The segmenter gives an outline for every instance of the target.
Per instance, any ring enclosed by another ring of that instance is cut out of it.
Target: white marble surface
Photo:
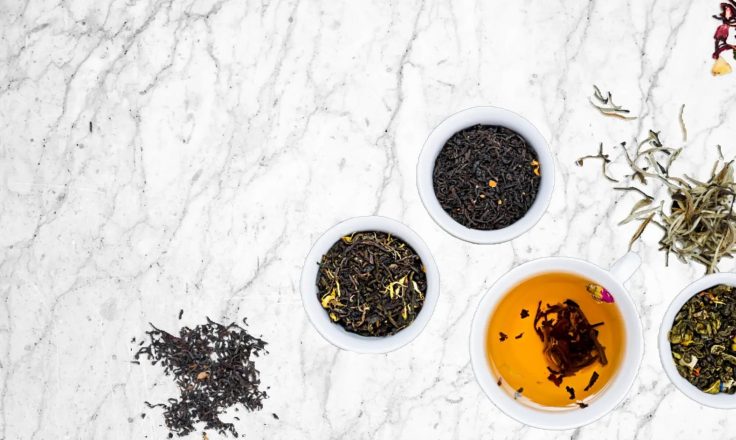
[[[652,230],[639,248],[645,264],[629,283],[646,328],[646,356],[628,400],[602,420],[576,431],[552,433],[524,427],[500,413],[483,395],[470,369],[467,340],[472,314],[481,296],[502,273],[524,261],[550,255],[577,256],[605,266],[625,252],[633,226],[616,226],[629,205],[600,178],[597,167],[576,168],[573,159],[595,150],[600,139],[612,144],[657,128],[671,144],[682,144],[677,117],[683,102],[690,139],[679,166],[692,174],[708,174],[719,142],[727,154],[736,154],[735,75],[714,79],[709,72],[717,1],[544,2],[476,1],[207,1],[69,0],[54,2],[0,1],[0,439],[165,438],[160,413],[145,408],[142,401],[162,399],[175,389],[156,367],[130,365],[132,336],[140,337],[150,321],[170,330],[203,322],[205,315],[228,321],[248,317],[251,329],[270,341],[270,355],[260,361],[264,382],[272,387],[263,412],[242,416],[236,427],[250,439],[342,438],[361,439],[459,438],[538,439],[729,438],[736,428],[733,413],[703,408],[677,392],[664,375],[656,352],[656,330],[668,302],[682,287],[702,274],[702,268],[675,263],[666,269]],[[421,234],[435,254],[442,276],[441,299],[425,332],[409,346],[388,355],[358,355],[331,347],[313,330],[302,309],[297,288],[303,257],[320,233],[343,218],[377,213],[401,220]],[[503,246],[477,246],[454,239],[433,223],[418,199],[415,183],[415,161],[428,132],[448,114],[481,103],[511,108],[528,117],[547,136],[558,161],[557,184],[549,212],[531,232]],[[643,118],[629,122],[600,118],[586,102],[593,82],[611,90]]]

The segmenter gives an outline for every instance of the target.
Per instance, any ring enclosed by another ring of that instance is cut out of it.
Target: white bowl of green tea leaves
[[[501,243],[517,237],[532,228],[545,213],[553,192],[555,165],[547,141],[532,123],[512,111],[492,106],[481,106],[467,109],[452,115],[439,124],[427,138],[417,163],[417,186],[422,201],[430,215],[444,230],[462,240],[483,244]]]
[[[386,353],[406,345],[419,335],[430,319],[439,295],[439,272],[429,249],[422,239],[411,229],[398,221],[379,216],[368,216],[348,219],[330,228],[314,244],[305,261],[300,282],[303,304],[308,317],[315,328],[327,341],[342,349],[363,353]]]
[[[682,290],[672,302],[664,316],[659,333],[659,349],[662,365],[669,378],[676,387],[689,398],[700,404],[715,408],[728,409],[736,408],[736,273],[715,273],[700,278]]]

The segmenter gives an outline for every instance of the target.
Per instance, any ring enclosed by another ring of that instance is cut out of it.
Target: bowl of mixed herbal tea
[[[413,340],[426,326],[436,305],[439,293],[439,273],[428,247],[416,233],[402,223],[380,216],[352,218],[333,226],[316,241],[306,260],[301,277],[301,289],[303,305],[312,324],[323,337],[336,346],[347,350],[366,353],[385,353],[399,348]]]
[[[659,348],[662,365],[669,378],[678,389],[691,399],[701,404],[717,408],[736,408],[736,333],[736,273],[717,273],[704,276],[687,287],[673,300],[665,315],[659,332]]]
[[[531,123],[516,113],[496,107],[485,106],[466,109],[447,118],[431,133],[425,143],[417,164],[417,186],[424,205],[433,219],[445,230],[458,238],[475,243],[499,243],[513,239],[533,227],[546,211],[554,185],[554,162],[546,140]]]

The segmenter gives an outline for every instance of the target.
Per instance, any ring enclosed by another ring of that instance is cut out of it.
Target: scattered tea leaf
[[[611,92],[602,93],[598,87],[594,84],[594,92],[593,96],[589,101],[599,112],[606,116],[614,117],[626,120],[632,120],[637,118],[629,115],[630,111],[614,103]]]
[[[521,333],[515,336],[515,339],[519,339],[522,338],[522,337],[524,333],[524,332]]]
[[[529,315],[529,311],[526,309],[522,309],[520,313],[521,320],[527,318]]]
[[[582,409],[587,408],[589,405],[583,402],[577,402],[577,405]]]
[[[603,154],[603,143],[600,143],[598,153],[594,155],[588,155],[580,157],[576,161],[577,166],[583,167],[585,161],[589,159],[596,160],[600,160],[602,167],[602,176],[612,182],[617,183],[620,181],[608,175],[607,165],[612,162],[608,154]]]
[[[575,400],[575,392],[574,388],[570,386],[566,386],[565,388],[566,390],[569,394],[569,399],[571,400]]]
[[[502,332],[499,332],[499,340],[502,342],[506,341],[508,339],[508,335]]]
[[[655,213],[653,211],[645,220],[641,222],[639,226],[630,240],[629,245],[629,249],[630,251],[633,245],[640,237],[643,233],[645,229],[654,217]]]
[[[153,404],[145,402],[149,408],[159,407],[163,409],[165,422],[170,432],[169,437],[186,435],[194,431],[196,423],[203,422],[205,429],[212,429],[223,435],[229,433],[237,437],[238,433],[232,423],[223,421],[220,417],[226,409],[240,405],[249,411],[262,410],[262,401],[269,396],[262,390],[259,371],[255,367],[254,358],[265,353],[266,342],[249,334],[246,330],[235,323],[222,325],[207,318],[207,323],[193,328],[183,327],[177,336],[154,327],[147,334],[149,338],[148,344],[141,347],[135,355],[136,360],[145,357],[153,364],[162,366],[166,375],[174,377],[179,389],[179,398],[170,398],[164,403]]]
[[[687,141],[688,139],[688,133],[684,118],[685,103],[681,105],[679,116],[679,120],[682,133],[683,141]]]
[[[595,370],[592,374],[591,379],[590,377],[589,382],[587,385],[584,389],[586,392],[594,386],[599,377],[599,375]]]

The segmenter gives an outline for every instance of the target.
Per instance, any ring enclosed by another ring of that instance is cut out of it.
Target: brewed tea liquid
[[[576,404],[605,388],[617,371],[620,364],[626,338],[623,318],[616,304],[597,303],[585,288],[591,281],[574,274],[562,273],[548,273],[535,276],[514,287],[499,303],[493,312],[486,339],[488,360],[497,379],[501,378],[502,386],[511,394],[523,387],[522,397],[544,406],[564,407]],[[547,361],[543,353],[543,343],[534,330],[534,318],[540,299],[544,309],[547,304],[560,303],[570,298],[577,303],[590,323],[605,322],[597,328],[599,341],[605,348],[608,363],[604,367],[597,361],[570,377],[565,377],[559,387],[547,378],[549,374]],[[594,371],[600,375],[595,383],[588,391],[584,391]],[[572,386],[575,391],[575,399],[571,400],[565,386]],[[530,313],[524,320],[520,316],[523,308]],[[501,343],[499,336],[501,332],[509,337]],[[522,338],[515,338],[523,332]]]

